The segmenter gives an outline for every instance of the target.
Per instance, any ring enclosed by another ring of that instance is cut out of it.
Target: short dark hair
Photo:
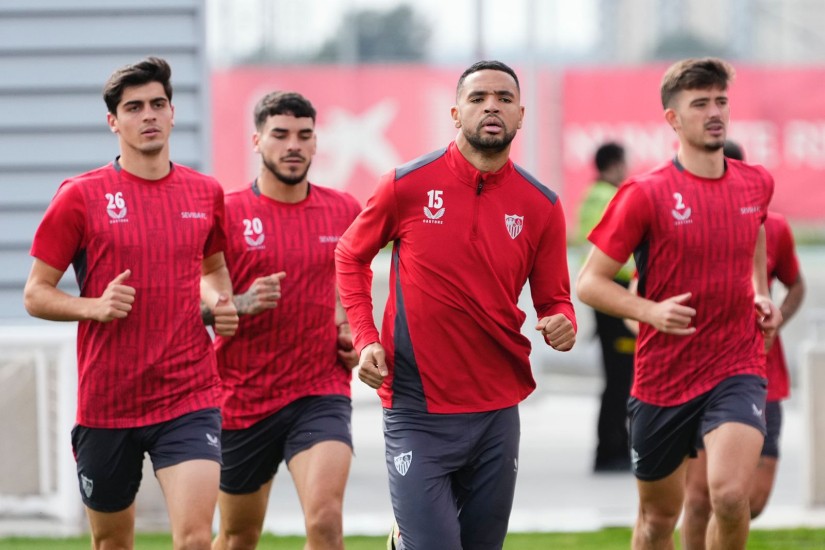
[[[468,76],[476,72],[484,70],[494,70],[504,72],[510,75],[514,80],[518,91],[520,92],[519,80],[514,70],[510,67],[502,62],[494,60],[483,60],[475,63],[466,69],[459,78],[456,89],[456,97],[458,97],[464,82]]]
[[[731,140],[726,140],[723,147],[724,157],[731,158],[742,161],[744,160],[744,151],[742,147],[737,143]]]
[[[684,90],[708,89],[716,86],[726,91],[729,83],[733,81],[735,72],[732,66],[723,60],[716,58],[707,57],[698,59],[692,58],[676,62],[666,71],[662,79],[660,92],[663,108],[669,108],[674,97],[680,92]]]
[[[150,56],[139,62],[121,67],[111,74],[103,89],[103,97],[108,110],[111,114],[116,115],[118,106],[122,98],[124,89],[128,87],[143,85],[152,82],[158,82],[162,84],[167,98],[171,103],[173,91],[170,80],[171,76],[171,67],[164,59]]]
[[[287,114],[299,118],[310,117],[314,123],[316,119],[316,111],[310,101],[300,94],[296,92],[275,91],[268,94],[259,100],[254,109],[254,121],[257,131],[261,130],[270,116]]]
[[[607,142],[600,146],[595,153],[594,162],[596,167],[599,172],[602,172],[608,169],[612,166],[619,163],[625,162],[625,151],[624,147],[617,143],[613,142]]]

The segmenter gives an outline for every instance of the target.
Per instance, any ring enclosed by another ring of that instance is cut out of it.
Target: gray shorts
[[[391,499],[404,550],[421,549],[501,549],[506,535],[517,477],[520,424],[518,406],[495,411],[463,414],[431,414],[419,411],[384,409],[384,430]]]
[[[305,396],[246,429],[222,431],[223,463],[221,473],[220,490],[232,494],[247,494],[255,492],[274,477],[281,461],[288,463],[298,453],[322,441],[337,440],[352,447],[351,424],[352,407],[350,398],[342,395]]]
[[[751,425],[765,434],[766,430],[764,413],[767,390],[765,379],[752,375],[737,375],[724,380],[711,390],[683,404],[669,407],[656,406],[631,397],[627,403],[630,420],[631,452],[634,475],[640,480],[653,481],[666,477],[675,471],[687,456],[696,457],[696,435],[707,433],[724,423],[735,422]]]

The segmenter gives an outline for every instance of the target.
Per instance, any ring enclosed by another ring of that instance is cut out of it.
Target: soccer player
[[[780,339],[777,335],[767,354],[767,402],[764,410],[767,433],[749,496],[751,519],[756,518],[764,510],[773,487],[779,458],[779,440],[782,422],[782,400],[788,397],[790,384],[788,371]],[[770,211],[765,222],[768,281],[772,283],[776,278],[786,287],[787,292],[780,306],[783,326],[797,312],[804,298],[805,286],[795,249],[792,232],[784,216]],[[699,441],[696,459],[690,460],[688,465],[683,519],[680,531],[684,548],[690,550],[704,550],[708,522],[712,512],[707,483],[707,458]],[[727,159],[744,160],[744,155],[738,144],[729,140],[725,142],[724,153]]]
[[[72,436],[81,496],[87,510],[94,548],[132,548],[134,536],[135,498],[141,479],[144,453],[148,452],[167,504],[175,549],[209,549],[212,523],[218,491],[220,453],[219,379],[210,337],[201,320],[200,300],[211,306],[217,334],[231,337],[238,325],[229,276],[224,262],[223,191],[218,182],[189,168],[170,162],[169,139],[174,122],[170,66],[163,59],[152,57],[114,71],[103,90],[109,128],[118,136],[120,155],[108,165],[64,181],[45,214],[32,242],[33,265],[25,289],[25,305],[30,315],[56,321],[79,321],[77,342],[79,378],[77,420]],[[73,265],[80,290],[79,298],[56,288],[69,264]]]
[[[576,325],[569,293],[564,214],[558,196],[509,159],[510,145],[524,119],[518,80],[514,70],[499,61],[481,61],[468,68],[460,77],[451,114],[459,135],[445,148],[426,155],[384,175],[368,205],[343,236],[336,250],[339,290],[350,319],[359,356],[359,378],[378,391],[384,410],[384,431],[391,498],[401,537],[399,548],[486,549],[501,548],[506,534],[518,467],[519,429],[518,404],[536,388],[529,365],[529,341],[520,331],[526,316],[517,306],[517,298],[528,279],[538,319],[536,328],[554,349],[565,352],[574,346]],[[373,321],[371,291],[371,261],[386,243],[394,241],[389,295],[380,337]]]
[[[307,174],[316,149],[315,108],[299,93],[275,92],[263,96],[254,109],[255,132],[251,138],[255,151],[262,157],[258,177],[244,189],[226,194],[227,264],[236,288],[244,292],[234,297],[242,321],[237,334],[231,338],[217,337],[215,344],[224,391],[220,507],[220,530],[213,547],[217,549],[252,549],[258,545],[274,476],[282,460],[290,470],[304,513],[308,550],[343,549],[342,507],[352,454],[351,421],[351,369],[358,363],[345,313],[336,296],[334,245],[361,209],[353,196],[308,182]]]
[[[666,70],[660,89],[665,119],[678,136],[679,148],[673,160],[645,174],[630,178],[620,189],[589,238],[595,244],[580,273],[577,288],[582,301],[606,313],[640,321],[633,387],[629,404],[632,461],[640,499],[638,519],[633,534],[633,548],[672,548],[672,533],[681,512],[688,455],[695,454],[695,433],[701,432],[707,453],[709,490],[714,512],[707,534],[710,548],[745,548],[750,522],[748,496],[764,439],[765,375],[764,342],[772,338],[782,316],[769,299],[766,274],[764,221],[773,189],[773,179],[762,167],[725,161],[722,150],[729,121],[728,87],[734,73],[729,64],[714,57],[679,61]],[[631,252],[635,257],[639,277],[637,297],[612,280]]]

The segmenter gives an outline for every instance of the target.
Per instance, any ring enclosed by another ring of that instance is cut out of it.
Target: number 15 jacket
[[[494,173],[481,173],[462,156],[455,143],[446,148],[427,154],[383,176],[366,207],[340,239],[336,251],[338,285],[355,337],[356,350],[380,340],[372,315],[371,285],[372,279],[371,262],[382,247],[393,241],[389,295],[383,318],[380,342],[386,350],[389,373],[378,393],[384,407],[419,410],[434,413],[463,413],[496,410],[517,404],[536,388],[529,362],[530,342],[521,332],[526,316],[516,303],[523,287],[528,280],[538,318],[560,313],[576,324],[570,294],[564,214],[558,196],[510,161]]]

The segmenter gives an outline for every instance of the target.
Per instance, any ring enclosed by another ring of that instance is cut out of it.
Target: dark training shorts
[[[783,411],[781,401],[776,400],[767,402],[765,410],[765,416],[767,427],[767,433],[761,455],[766,457],[779,458],[779,445],[783,416]]]
[[[432,414],[412,410],[384,409],[384,431],[391,498],[396,520],[399,526],[402,549],[447,549],[500,550],[506,535],[517,476],[520,427],[518,406],[495,411],[463,414]]]
[[[724,380],[711,390],[681,405],[669,407],[656,406],[631,397],[628,402],[628,411],[630,419],[631,453],[634,473],[639,480],[654,481],[666,477],[675,471],[687,456],[696,457],[696,434],[706,434],[724,423],[737,422],[753,426],[764,435],[766,431],[764,413],[767,390],[765,379],[754,375],[737,375]]]
[[[143,427],[118,429],[91,428],[78,425],[72,430],[72,445],[77,464],[78,479],[82,500],[87,507],[98,512],[116,512],[126,509],[133,503],[141,482],[144,454],[148,451],[155,471],[191,460],[204,459],[221,463],[221,447],[220,436],[221,416],[217,408],[196,411],[168,421]]]
[[[237,430],[224,430],[222,435],[223,455],[220,489],[229,494],[253,494],[274,477],[281,461],[286,461],[287,465],[295,455],[322,441],[341,441],[352,448],[351,423],[352,408],[350,399],[342,395],[304,396],[248,428]]]
[[[767,432],[761,453],[761,456],[766,457],[779,458],[779,445],[783,416],[783,411],[781,401],[777,400],[767,401],[764,411]],[[697,432],[696,449],[704,449],[703,434]]]

